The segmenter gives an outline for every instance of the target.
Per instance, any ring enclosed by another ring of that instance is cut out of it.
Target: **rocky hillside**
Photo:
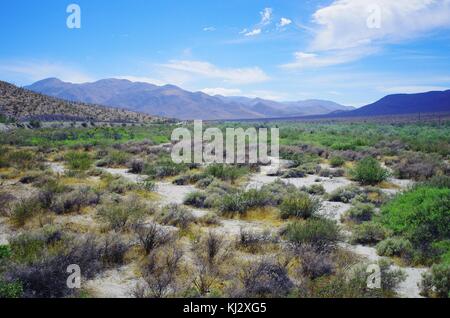
[[[81,120],[101,122],[131,122],[140,123],[155,121],[157,118],[149,115],[126,110],[82,103],[65,101],[57,98],[51,97],[20,88],[6,82],[0,81],[0,114],[20,120],[26,120],[35,119],[47,121],[58,120]]]

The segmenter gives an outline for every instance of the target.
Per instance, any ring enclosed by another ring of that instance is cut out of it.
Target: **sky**
[[[171,84],[192,91],[201,91],[214,95],[258,97],[282,101],[313,99],[326,99],[353,106],[362,106],[394,93],[410,93],[450,89],[450,0],[226,0],[73,0],[3,1],[0,5],[0,79],[22,86],[50,77],[76,83],[90,82],[105,78],[120,78],[160,85]],[[66,12],[70,4],[76,4],[80,10],[80,28],[69,28],[67,22],[76,22],[74,11]]]

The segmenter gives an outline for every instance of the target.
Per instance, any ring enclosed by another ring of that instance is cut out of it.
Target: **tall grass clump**
[[[303,192],[298,192],[300,193],[290,195],[284,199],[280,206],[280,213],[282,218],[285,219],[292,217],[304,218],[308,218],[312,217],[317,213],[321,206],[321,203],[319,199],[311,196]]]
[[[71,151],[65,155],[65,159],[68,165],[69,169],[77,171],[85,171],[89,169],[91,167],[92,161],[89,155],[89,154],[83,152]]]
[[[363,185],[375,185],[387,179],[389,175],[386,169],[382,168],[379,162],[375,159],[371,157],[366,157],[358,162],[355,167],[351,172],[352,177]]]

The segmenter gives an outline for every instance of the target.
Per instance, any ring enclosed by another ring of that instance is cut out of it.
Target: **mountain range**
[[[111,107],[116,107],[158,116],[187,120],[192,119],[202,119],[206,120],[217,119],[248,119],[305,116],[326,114],[334,112],[345,112],[355,109],[329,101],[319,100],[311,100],[292,102],[278,102],[259,98],[211,96],[202,92],[190,92],[173,85],[159,86],[147,83],[133,82],[121,79],[105,79],[93,83],[75,84],[62,81],[56,78],[50,78],[35,83],[25,88],[35,92],[71,101],[103,105]]]
[[[17,87],[7,82],[0,81],[0,114],[9,117],[22,121],[34,119],[45,121],[82,121],[105,122],[136,123],[144,123],[160,121],[160,118],[141,113],[134,112],[122,109],[69,101],[64,100],[33,92],[29,90]]]

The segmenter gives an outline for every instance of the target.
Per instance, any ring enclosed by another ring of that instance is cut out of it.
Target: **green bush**
[[[205,193],[203,192],[197,191],[195,191],[188,194],[187,195],[184,200],[184,204],[198,208],[204,208],[205,206],[205,201],[207,197]]]
[[[239,178],[246,174],[248,171],[248,169],[241,167],[234,166],[221,164],[213,164],[208,166],[206,170],[206,174],[218,179],[225,181],[230,181],[233,183]]]
[[[353,178],[357,181],[364,185],[374,185],[379,183],[387,179],[388,175],[389,175],[386,169],[382,168],[379,162],[375,159],[371,157],[366,157],[358,162],[355,168],[351,172]]]
[[[359,244],[375,244],[385,239],[388,234],[385,228],[380,224],[372,222],[367,222],[362,224],[355,227],[351,239],[352,243]]]
[[[308,244],[313,246],[320,250],[327,250],[335,247],[340,238],[340,231],[338,226],[335,221],[319,218],[321,219],[310,219],[303,221],[297,221],[289,224],[286,229],[284,235],[290,241],[297,244]]]
[[[395,199],[383,206],[381,221],[385,226],[391,230],[397,235],[408,239],[418,251],[422,253],[425,259],[431,257],[435,252],[432,247],[435,243],[446,240],[450,237],[450,189],[446,188],[442,189],[426,187],[419,187],[399,195]]]
[[[335,156],[330,159],[330,165],[333,167],[340,167],[344,165],[346,161],[345,160],[345,159],[339,156]]]
[[[438,264],[433,266],[429,272],[423,274],[421,285],[421,294],[426,297],[433,297],[433,296],[441,298],[450,298],[450,264]]]
[[[65,155],[65,159],[69,167],[69,169],[77,171],[85,171],[89,169],[92,163],[92,161],[89,155],[89,154],[82,152],[77,152],[73,151],[71,152],[70,152]]]
[[[0,260],[9,258],[11,255],[11,249],[9,245],[1,245],[0,248]]]
[[[375,207],[371,204],[357,203],[345,213],[344,218],[346,220],[352,221],[353,222],[360,223],[364,222],[371,221],[373,216],[375,212]]]
[[[396,256],[408,259],[410,259],[413,253],[413,247],[410,241],[402,238],[389,238],[382,241],[376,247],[378,255],[382,256],[391,257]]]
[[[145,216],[153,213],[152,209],[146,207],[137,197],[133,197],[118,203],[114,202],[108,203],[101,206],[98,210],[98,214],[100,218],[107,222],[110,228],[116,231],[122,231],[141,221]]]
[[[36,165],[36,157],[34,153],[30,151],[26,150],[19,150],[17,151],[13,151],[8,153],[7,155],[7,159],[6,160],[8,164],[14,167],[24,169],[22,168],[29,169]]]
[[[0,279],[0,299],[4,299],[21,298],[23,294],[23,287],[21,283],[19,282],[5,282]]]
[[[309,218],[314,216],[316,212],[320,209],[321,203],[319,199],[312,197],[305,193],[301,192],[300,193],[289,196],[285,198],[280,206],[280,213],[282,218],[286,219],[290,217]]]
[[[259,190],[255,189],[251,189],[247,191],[230,194],[226,194],[221,200],[219,204],[219,213],[233,213],[244,214],[249,210],[255,208],[262,207],[270,205],[271,201],[271,194],[263,189]]]

